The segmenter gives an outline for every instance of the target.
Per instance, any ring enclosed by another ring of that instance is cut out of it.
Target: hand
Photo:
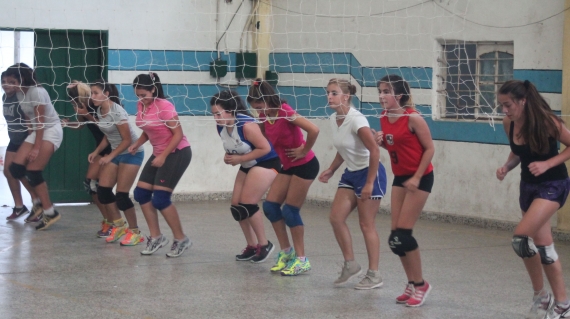
[[[165,157],[162,156],[162,154],[160,155],[155,157],[152,162],[151,165],[154,167],[161,167],[163,166],[165,161]]]
[[[62,120],[61,118],[61,126],[64,127],[64,128],[68,126],[68,124],[69,120],[67,118],[63,118]]]
[[[99,155],[95,152],[91,153],[88,156],[88,162],[90,163],[94,163],[94,159]]]
[[[294,162],[305,157],[307,154],[308,153],[304,151],[305,146],[303,145],[300,146],[292,149],[287,149],[285,150],[286,154],[289,158],[294,158],[290,161],[293,162]]]
[[[360,199],[364,201],[365,201],[371,198],[373,190],[373,185],[372,183],[368,184],[367,182],[362,189]]]
[[[334,174],[334,172],[329,168],[322,172],[318,178],[319,181],[323,183],[328,183],[328,181]]]
[[[27,158],[29,162],[32,162],[38,157],[39,153],[39,148],[32,148],[32,150],[28,153]]]
[[[408,191],[417,191],[420,183],[421,178],[413,176],[404,182],[403,185]]]
[[[113,158],[109,155],[106,155],[104,156],[100,159],[99,164],[100,165],[102,166],[107,164],[112,161]]]
[[[133,144],[134,145],[132,145],[128,147],[128,151],[131,155],[135,155],[138,150],[138,147],[137,146]]]
[[[376,131],[372,129],[373,134],[376,142],[379,146],[382,146],[383,142],[383,131],[380,131],[376,132]]]
[[[224,158],[224,162],[227,164],[234,166],[241,164],[241,155],[237,155],[225,154]]]
[[[505,166],[501,166],[503,167],[498,168],[496,172],[496,176],[498,180],[502,181],[505,177],[509,171],[507,167]]]
[[[546,171],[551,168],[547,161],[538,161],[537,162],[533,162],[528,165],[528,166],[530,173],[534,175],[534,176],[538,176],[542,174]]]
[[[83,116],[88,114],[88,112],[87,108],[79,108],[74,106],[74,109],[77,114],[78,115],[79,115]]]

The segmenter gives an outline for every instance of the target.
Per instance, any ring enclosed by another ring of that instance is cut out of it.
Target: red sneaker
[[[410,297],[406,303],[406,306],[411,307],[418,307],[422,305],[427,297],[432,288],[432,286],[426,281],[424,281],[424,285],[422,286],[415,286],[413,295]]]
[[[406,286],[404,293],[396,298],[396,302],[399,304],[402,304],[407,302],[411,297],[414,293],[414,288],[413,283],[408,283]]]

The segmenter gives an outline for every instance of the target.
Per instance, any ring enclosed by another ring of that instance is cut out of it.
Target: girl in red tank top
[[[378,144],[388,150],[391,159],[392,169],[395,176],[392,186],[391,200],[392,230],[389,239],[389,244],[392,251],[400,257],[403,266],[408,277],[408,281],[404,293],[396,298],[397,303],[401,303],[411,307],[417,307],[423,304],[432,287],[428,282],[423,279],[420,255],[417,241],[412,235],[413,227],[417,221],[431,191],[433,183],[433,167],[431,162],[434,152],[434,147],[430,132],[426,122],[423,118],[413,107],[409,86],[407,82],[397,75],[389,75],[384,77],[378,82],[380,103],[385,110],[382,112],[380,121],[382,131],[376,132],[375,137]]]

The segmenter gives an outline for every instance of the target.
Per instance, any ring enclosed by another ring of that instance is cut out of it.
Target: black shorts
[[[16,153],[19,149],[21,145],[22,144],[15,144],[11,141],[10,141],[6,149],[7,152],[11,152]]]
[[[260,167],[268,169],[272,169],[276,171],[278,173],[281,169],[281,163],[279,158],[277,157],[256,163],[254,166],[247,168],[240,166],[239,170],[247,174],[251,168],[256,167]]]
[[[307,180],[314,180],[318,175],[320,167],[318,159],[317,160],[316,156],[308,162],[299,166],[292,167],[286,170],[282,170],[279,174],[290,175],[294,175]]]
[[[420,183],[418,189],[426,192],[431,193],[432,188],[434,183],[434,176],[433,171],[421,177]],[[413,176],[414,175],[406,175],[404,176],[395,176],[393,182],[392,186],[400,187],[404,188],[405,186],[403,184],[404,182]]]
[[[164,164],[160,167],[153,167],[151,164],[155,157],[154,155],[151,155],[140,174],[139,181],[153,185],[174,189],[177,184],[190,163],[192,155],[190,146],[175,151],[167,156]]]

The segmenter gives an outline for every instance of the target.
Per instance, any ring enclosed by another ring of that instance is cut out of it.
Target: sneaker
[[[265,261],[270,255],[273,251],[274,249],[274,245],[269,241],[268,240],[268,244],[264,246],[258,246],[257,250],[256,255],[251,258],[251,262],[256,263],[261,263]]]
[[[553,306],[555,307],[551,307],[547,314],[546,319],[553,319],[566,318],[570,318],[570,307],[563,309],[558,305]]]
[[[169,240],[163,235],[161,234],[160,238],[154,239],[150,236],[147,236],[147,244],[146,249],[140,252],[143,255],[150,255],[157,251],[159,249],[163,247],[168,244]]]
[[[525,319],[543,319],[546,315],[547,311],[552,307],[554,303],[554,299],[552,295],[548,292],[546,296],[542,296],[538,295],[533,297],[533,303],[530,310],[527,315]]]
[[[14,207],[13,210],[12,214],[10,216],[6,217],[6,220],[10,220],[9,221],[17,219],[25,214],[30,213],[25,205],[23,207],[19,208]]]
[[[188,237],[185,237],[182,241],[174,240],[170,250],[170,252],[166,253],[167,258],[168,257],[178,257],[183,254],[184,251],[192,246],[192,243]]]
[[[383,285],[383,281],[381,276],[380,276],[378,271],[374,271],[368,270],[366,275],[364,277],[354,288],[358,290],[365,290],[377,288],[381,287]]]
[[[422,286],[415,286],[413,295],[407,300],[406,305],[406,306],[411,307],[418,307],[422,305],[423,305],[428,295],[432,288],[432,286],[426,281],[424,281],[424,285]]]
[[[112,224],[105,221],[104,220],[101,224],[102,229],[97,232],[97,236],[100,238],[106,238],[110,236],[113,228]]]
[[[360,275],[361,271],[361,266],[355,261],[345,261],[341,272],[339,277],[334,283],[335,286],[339,286],[344,284],[352,278],[357,276]]]
[[[307,257],[304,262],[302,261],[298,258],[294,258],[289,264],[287,264],[286,268],[281,271],[281,275],[284,276],[295,276],[308,271],[311,270],[311,266],[309,261]]]
[[[247,261],[251,259],[255,256],[257,249],[257,247],[248,245],[242,250],[241,254],[239,254],[235,256],[237,261]]]
[[[40,224],[36,226],[36,230],[45,230],[55,223],[56,222],[61,218],[61,216],[55,209],[54,212],[54,216],[50,216],[43,214],[43,218],[40,223]]]
[[[125,238],[122,239],[120,243],[121,246],[134,246],[140,243],[144,242],[144,238],[140,233],[140,231],[138,234],[133,232],[131,229],[127,229]]]
[[[414,287],[413,283],[408,283],[406,286],[404,293],[396,298],[396,302],[399,304],[403,304],[407,302],[411,297],[414,293]]]
[[[126,224],[122,226],[113,226],[110,235],[106,238],[106,242],[109,243],[113,243],[119,240],[122,236],[126,234],[127,228]]]
[[[33,205],[32,210],[28,216],[26,217],[24,221],[27,223],[37,222],[43,219],[42,212],[43,214],[43,208],[41,203],[39,203]]]
[[[276,259],[276,263],[275,264],[270,270],[272,272],[279,272],[283,270],[287,267],[288,267],[288,263],[295,260],[296,256],[294,249],[291,249],[290,253],[288,254],[283,251],[280,251]]]

